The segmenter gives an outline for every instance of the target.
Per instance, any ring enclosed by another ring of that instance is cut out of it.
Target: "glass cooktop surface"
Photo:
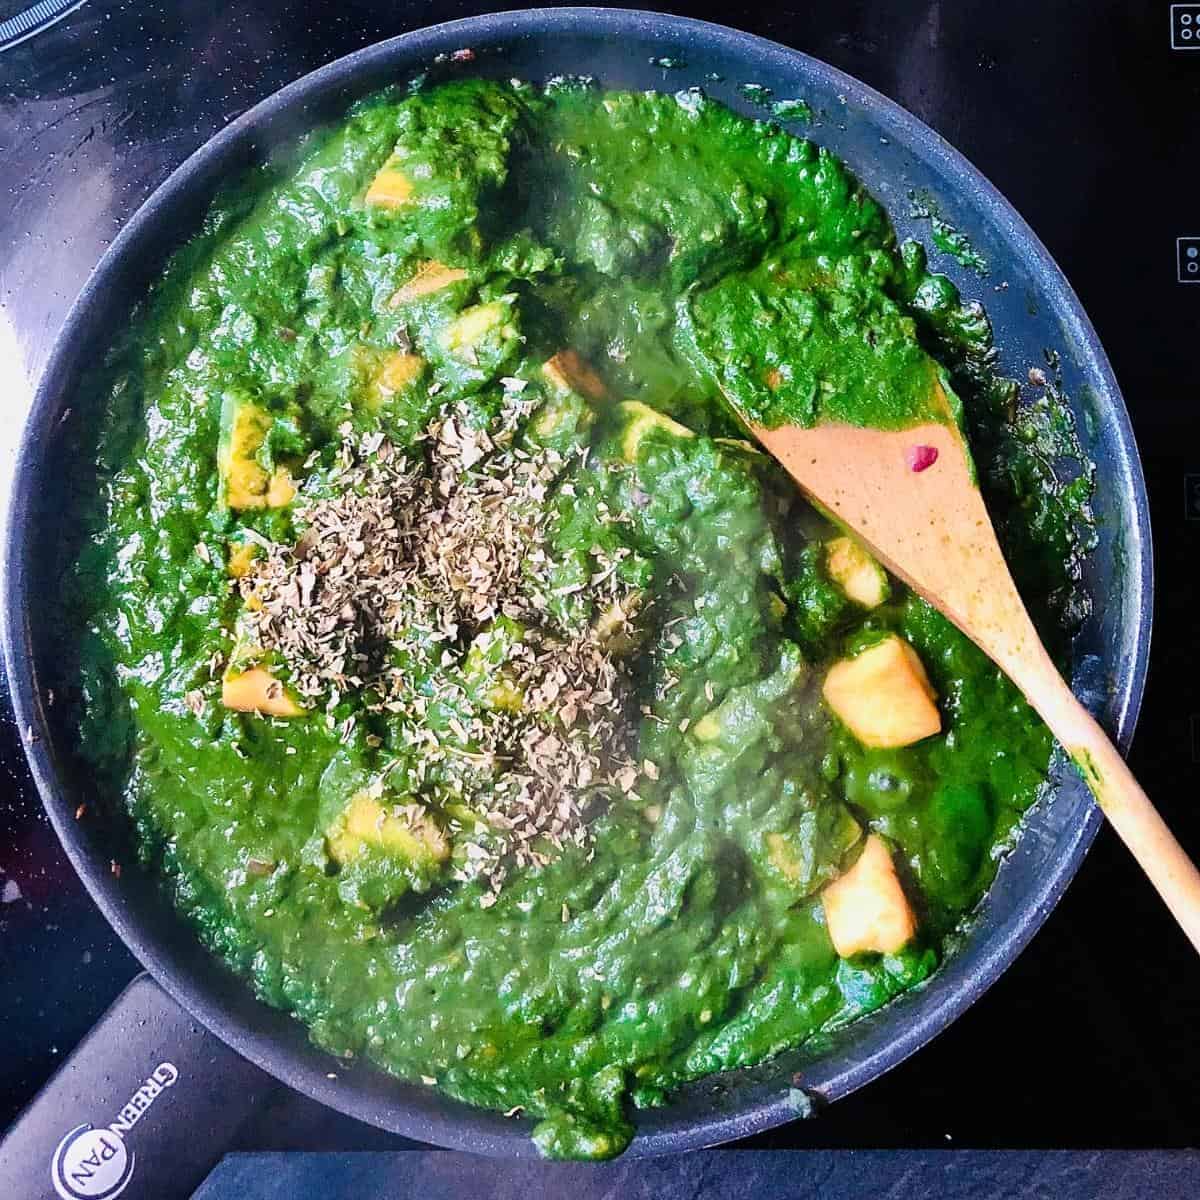
[[[835,4],[688,7],[688,15],[731,23],[822,58],[891,96],[944,135],[1007,195],[1061,263],[1101,335],[1130,408],[1150,490],[1158,582],[1150,681],[1131,760],[1136,773],[1193,855],[1200,852],[1200,633],[1195,616],[1200,524],[1200,194],[1200,7],[1145,0],[960,0],[853,0]],[[171,4],[114,0],[36,4],[0,0],[0,218],[0,473],[7,480],[26,406],[68,307],[122,222],[189,153],[254,102],[315,67],[379,39],[488,8],[460,3]],[[1105,829],[1060,905],[1028,949],[976,1006],[921,1053],[812,1122],[794,1124],[756,1139],[759,1146],[1181,1146],[1195,1143],[1200,1046],[1194,1030],[1200,965],[1115,837]],[[0,1014],[6,1026],[0,1068],[0,1129],[55,1068],[139,967],[102,919],[71,870],[34,794],[6,698],[0,729]],[[280,1088],[275,1101],[241,1136],[242,1148],[379,1148],[405,1145]]]

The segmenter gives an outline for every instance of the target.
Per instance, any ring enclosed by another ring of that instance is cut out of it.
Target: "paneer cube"
[[[287,468],[279,467],[269,473],[256,458],[271,431],[274,419],[269,412],[238,395],[228,394],[223,399],[217,456],[220,499],[230,508],[235,510],[285,506],[294,498],[295,488]]]
[[[347,806],[326,832],[326,842],[331,858],[342,867],[372,848],[403,859],[417,867],[431,867],[446,860],[450,853],[450,845],[443,830],[429,814],[415,805],[390,804],[368,787],[352,796]]]
[[[400,351],[396,351],[386,355],[381,361],[374,377],[373,386],[374,398],[378,401],[385,401],[395,394],[407,390],[421,375],[425,366],[425,360],[419,355]]]
[[[864,746],[872,748],[894,748],[908,745],[940,732],[941,722],[934,692],[918,655],[905,640],[896,635],[890,635],[852,657],[839,661],[829,671],[824,682],[823,695],[830,708]]]
[[[512,314],[511,297],[504,297],[498,300],[474,306],[466,309],[442,331],[438,339],[444,349],[461,357],[470,358],[475,350],[489,335],[516,336],[517,331],[511,322]]]
[[[388,302],[389,307],[399,307],[414,300],[433,294],[467,278],[468,274],[465,269],[451,267],[437,260],[429,260],[420,264],[413,276],[392,295]]]
[[[230,710],[258,713],[262,715],[284,718],[302,717],[305,711],[288,692],[284,684],[264,667],[255,666],[245,670],[230,669],[226,671],[222,683],[222,704]]]
[[[876,560],[853,538],[843,535],[830,540],[826,545],[826,567],[831,578],[838,584],[849,599],[867,609],[875,608],[885,601],[889,591],[886,573]]]
[[[862,853],[850,869],[822,891],[822,901],[828,932],[838,955],[845,958],[864,952],[895,954],[914,936],[917,926],[916,918],[902,888],[889,849],[877,834],[867,836]]]
[[[608,391],[603,381],[590,365],[573,349],[565,349],[557,353],[544,363],[542,369],[543,376],[553,389],[560,392],[573,391],[594,402],[599,402],[608,398]]]
[[[231,508],[262,507],[269,484],[268,474],[254,458],[270,430],[271,419],[269,414],[255,405],[231,394],[223,399],[218,454],[219,477],[226,502]]]
[[[412,203],[414,189],[411,181],[394,158],[390,158],[374,177],[365,195],[365,203],[372,207],[388,210],[395,210]]]
[[[285,507],[292,502],[296,494],[296,488],[290,473],[286,467],[279,467],[274,470],[269,479],[264,506],[270,508],[280,508]]]
[[[597,416],[591,404],[607,399],[607,392],[603,381],[577,353],[569,349],[558,352],[542,365],[541,373],[546,385],[546,398],[531,419],[529,429],[531,439],[537,443],[564,452],[584,441]]]
[[[239,543],[232,543],[229,548],[226,565],[227,574],[231,577],[237,579],[242,578],[250,572],[255,561],[261,553],[260,547],[251,540]]]
[[[586,441],[589,432],[595,420],[595,412],[581,395],[573,391],[560,391],[548,397],[531,417],[528,429],[530,439],[537,444],[563,452]]]
[[[440,328],[434,338],[423,343],[436,372],[439,383],[455,393],[468,394],[509,375],[517,365],[524,343],[521,333],[517,293],[507,293],[485,303],[473,305],[459,311]]]
[[[638,401],[627,401],[617,405],[625,424],[621,438],[621,454],[625,461],[631,464],[636,463],[642,439],[653,430],[660,430],[678,438],[690,438],[694,436],[693,431],[654,409]]]

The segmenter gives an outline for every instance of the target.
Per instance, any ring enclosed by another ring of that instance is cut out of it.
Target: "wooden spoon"
[[[1009,676],[1058,739],[1086,781],[1096,801],[1145,872],[1196,949],[1200,951],[1200,874],[1165,824],[1107,736],[1071,692],[1041,642],[1009,572],[972,471],[965,443],[955,424],[932,422],[899,431],[886,431],[830,422],[807,428],[785,424],[772,429],[747,420],[751,433],[788,471],[803,491],[858,537],[890,571],[951,620]]]

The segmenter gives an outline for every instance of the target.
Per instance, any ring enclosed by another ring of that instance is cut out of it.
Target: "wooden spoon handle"
[[[1047,658],[1048,671],[1039,669],[1035,681],[1016,681],[1063,746],[1088,785],[1099,807],[1140,865],[1197,951],[1200,952],[1200,872],[1171,832],[1103,730],[1080,703]]]

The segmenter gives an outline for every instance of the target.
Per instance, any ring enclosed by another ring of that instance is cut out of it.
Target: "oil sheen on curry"
[[[106,397],[71,593],[81,751],[92,773],[132,814],[141,855],[206,942],[269,1003],[294,1012],[318,1044],[474,1104],[530,1117],[540,1150],[555,1157],[611,1157],[628,1143],[635,1108],[665,1104],[679,1085],[823,1038],[927,978],[961,932],[1047,778],[1051,737],[1011,686],[958,632],[810,507],[736,422],[728,403],[766,423],[833,419],[896,429],[927,419],[954,395],[1002,541],[1043,632],[1061,647],[1080,610],[1074,581],[1087,544],[1088,470],[1061,484],[1047,465],[1079,451],[1054,388],[1029,395],[998,373],[986,315],[894,235],[885,213],[831,154],[775,125],[745,119],[693,91],[667,95],[462,80],[372,96],[278,162],[230,183],[197,236],[175,256],[102,371]]]

